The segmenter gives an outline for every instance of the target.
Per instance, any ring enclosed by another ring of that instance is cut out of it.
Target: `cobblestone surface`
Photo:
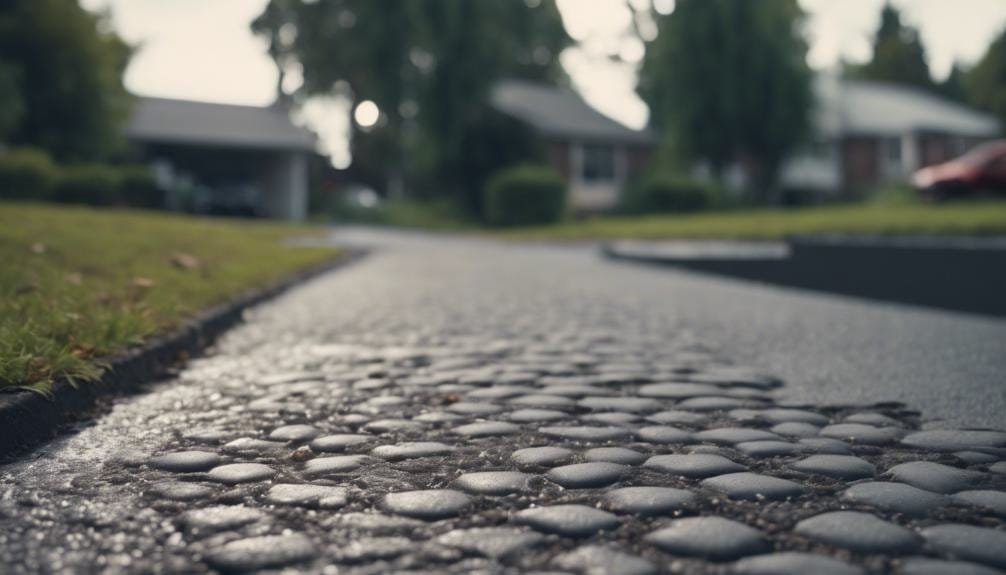
[[[797,404],[776,399],[784,381],[719,354],[715,341],[700,341],[645,300],[636,301],[625,283],[623,299],[588,283],[544,282],[519,262],[494,262],[464,251],[381,253],[253,311],[247,324],[229,333],[214,352],[143,395],[117,401],[98,422],[0,469],[0,572],[170,573],[290,570],[313,573],[445,572],[688,573],[987,573],[1006,568],[1006,433],[927,428],[918,414],[894,404],[852,407]]]

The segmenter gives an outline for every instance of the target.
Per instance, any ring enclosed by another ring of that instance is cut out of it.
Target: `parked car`
[[[938,200],[969,196],[985,192],[1006,192],[1006,139],[982,145],[953,160],[918,170],[913,176],[912,184],[929,199]]]

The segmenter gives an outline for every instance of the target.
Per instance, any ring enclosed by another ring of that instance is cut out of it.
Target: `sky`
[[[86,8],[111,10],[113,26],[123,38],[139,47],[126,73],[126,86],[136,94],[251,105],[269,105],[276,94],[277,71],[265,51],[265,43],[250,32],[249,24],[262,10],[268,0],[80,0]],[[626,1],[639,8],[653,3],[659,11],[673,10],[674,0],[557,0],[567,31],[578,44],[561,54],[561,61],[578,92],[596,108],[631,127],[643,127],[648,117],[647,108],[635,94],[635,62],[643,56],[643,44],[628,34],[632,16]],[[901,9],[906,21],[919,28],[934,76],[944,78],[954,61],[970,63],[981,57],[990,41],[1006,26],[1006,0],[890,0]],[[870,57],[870,41],[885,0],[799,0],[807,15],[806,31],[810,47],[808,62],[816,69],[829,69],[841,60],[862,61]],[[339,100],[317,98],[304,109],[300,119],[316,130],[337,167],[349,165],[347,104]],[[617,52],[627,63],[613,63],[608,55]]]

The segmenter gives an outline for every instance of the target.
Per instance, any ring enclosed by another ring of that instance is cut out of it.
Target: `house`
[[[168,191],[167,207],[173,209],[186,208],[205,213],[223,213],[260,216],[289,220],[302,220],[306,217],[308,197],[308,167],[316,148],[315,136],[309,131],[293,124],[286,109],[280,106],[254,107],[148,97],[138,97],[125,132],[134,154],[140,159],[151,164],[160,187]]]
[[[656,138],[649,130],[633,130],[602,114],[588,104],[572,90],[519,80],[506,80],[495,85],[490,96],[490,104],[493,109],[530,127],[545,145],[548,162],[568,181],[570,207],[577,212],[593,212],[611,209],[618,203],[621,191],[628,181],[644,169],[654,148]]]
[[[785,164],[780,175],[782,188],[854,197],[885,183],[907,181],[913,172],[923,167],[943,162],[963,153],[976,145],[1000,135],[1000,126],[994,117],[918,88],[892,84],[839,78],[832,74],[817,77],[815,88],[817,98],[814,120],[814,138],[812,143]]]

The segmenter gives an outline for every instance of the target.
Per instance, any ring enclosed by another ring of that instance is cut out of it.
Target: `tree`
[[[252,28],[270,41],[270,52],[281,69],[295,62],[302,66],[305,83],[295,98],[326,94],[345,86],[354,101],[373,100],[382,111],[380,122],[370,130],[353,129],[354,162],[377,167],[387,180],[404,171],[413,183],[424,181],[434,193],[455,192],[477,210],[478,187],[484,178],[469,154],[482,154],[468,145],[480,131],[497,131],[498,123],[485,109],[492,84],[504,76],[555,81],[561,74],[557,56],[569,42],[553,0],[489,2],[466,0],[337,0],[310,3],[300,0],[271,0],[262,16],[255,21]]]
[[[810,71],[806,63],[806,44],[800,29],[803,15],[796,1],[750,2],[743,0],[679,0],[673,13],[658,17],[658,36],[648,46],[641,70],[639,92],[650,107],[652,121],[671,139],[674,149],[691,158],[705,160],[718,178],[726,166],[739,159],[746,168],[750,182],[763,201],[771,199],[782,161],[807,136],[812,102]]]
[[[117,36],[108,30],[103,17],[89,13],[72,0],[5,0],[0,3],[0,60],[7,70],[0,90],[5,100],[20,101],[21,111],[14,120],[9,120],[8,143],[44,148],[58,159],[66,161],[101,160],[114,153],[122,143],[122,124],[128,117],[130,98],[121,82],[131,49]]]
[[[864,79],[889,82],[929,89],[933,89],[934,85],[926,58],[926,54],[916,28],[903,24],[900,12],[888,2],[882,9],[880,25],[874,37],[872,58],[867,64],[854,68],[854,75]]]
[[[1006,129],[1006,28],[1002,33],[992,42],[984,55],[974,67],[967,74],[965,80],[965,86],[969,101],[975,105],[996,115],[999,119],[1001,128]]]
[[[948,99],[963,103],[967,101],[967,96],[965,82],[966,72],[958,63],[954,63],[948,75],[943,81],[936,84],[936,92]]]

